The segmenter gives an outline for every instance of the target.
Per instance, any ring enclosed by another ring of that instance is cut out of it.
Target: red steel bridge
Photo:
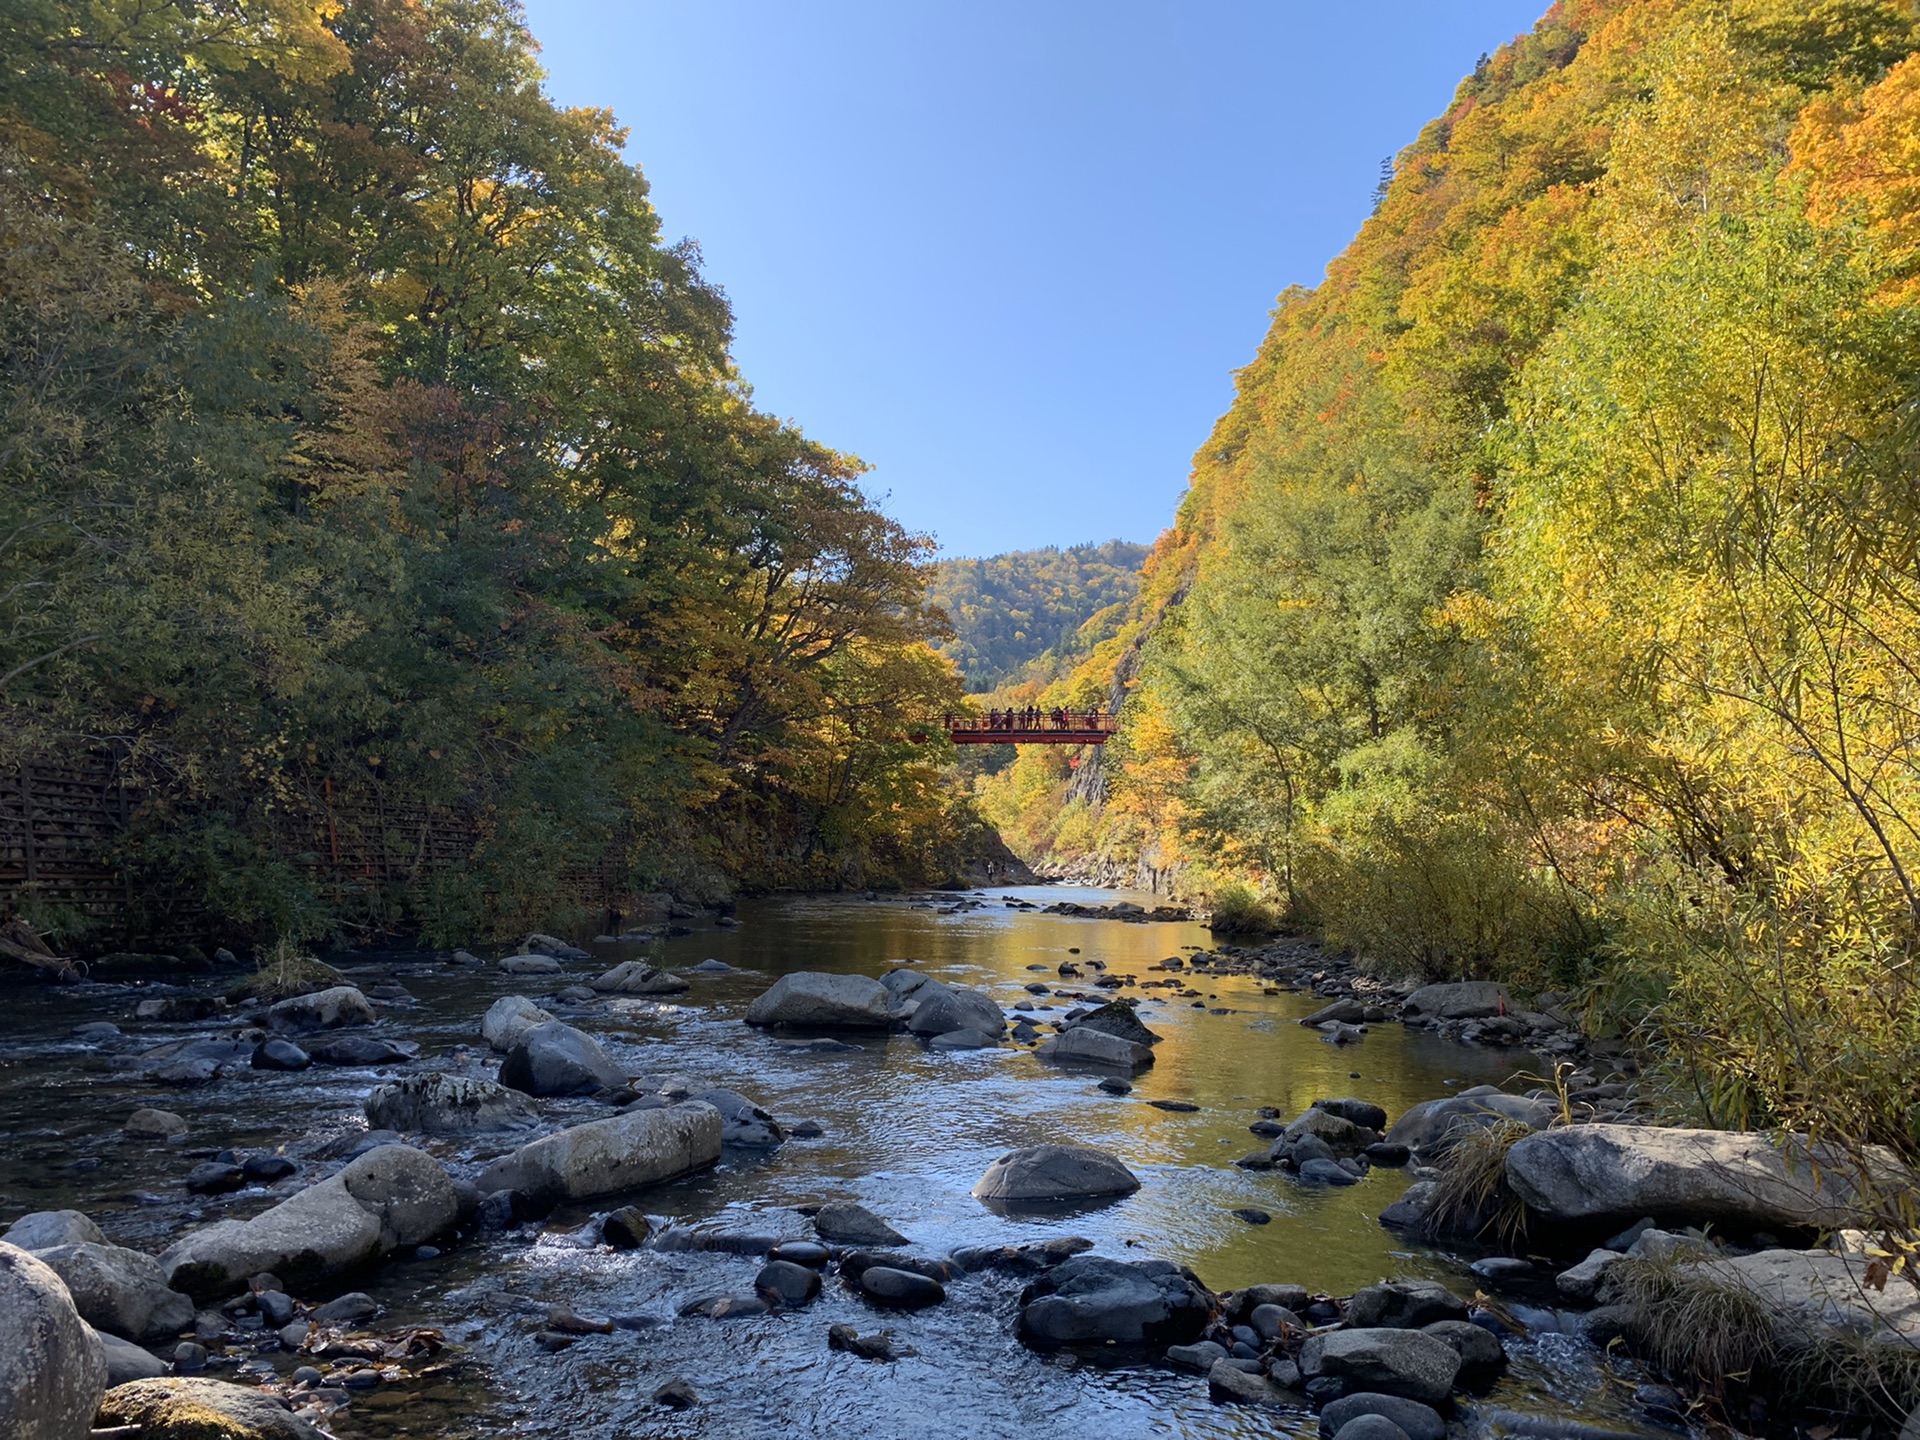
[[[984,716],[944,715],[943,726],[953,743],[963,745],[1006,744],[1079,745],[1103,745],[1117,730],[1116,717],[1101,711],[1044,710],[1032,706],[1026,709],[990,710]]]

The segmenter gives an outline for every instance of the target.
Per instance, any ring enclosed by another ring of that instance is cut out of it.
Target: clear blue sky
[[[1231,399],[1231,372],[1253,356],[1277,293],[1292,283],[1314,284],[1366,215],[1382,159],[1411,141],[1480,56],[1529,26],[1547,0],[697,0],[526,0],[557,101],[610,106],[632,131],[627,155],[648,173],[668,237],[692,236],[736,311],[736,357],[761,406],[874,467],[868,483],[893,515],[962,555],[1111,538],[1149,540],[1170,522],[1194,453]]]

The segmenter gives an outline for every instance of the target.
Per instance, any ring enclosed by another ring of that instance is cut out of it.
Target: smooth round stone
[[[873,1266],[862,1272],[859,1279],[860,1289],[870,1298],[887,1305],[909,1308],[917,1308],[939,1303],[945,1299],[945,1291],[940,1283],[926,1276],[885,1266]]]
[[[787,1308],[797,1308],[811,1302],[819,1293],[822,1281],[817,1271],[790,1261],[772,1260],[755,1276],[754,1289],[758,1294]]]
[[[832,1255],[827,1247],[810,1241],[788,1241],[776,1246],[770,1253],[770,1260],[782,1261],[815,1269],[824,1268]]]
[[[251,1057],[251,1067],[258,1069],[289,1072],[305,1070],[312,1062],[308,1052],[292,1042],[282,1039],[269,1039],[256,1048]]]

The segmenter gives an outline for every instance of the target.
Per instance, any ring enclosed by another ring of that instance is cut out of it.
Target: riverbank
[[[1050,903],[1112,904],[1119,897],[1017,892],[992,898],[815,899],[744,908],[735,929],[696,923],[655,947],[585,943],[589,958],[463,965],[451,957],[360,957],[342,964],[373,1021],[308,1032],[241,1033],[266,1010],[198,1019],[134,1020],[142,999],[183,1002],[183,1012],[204,988],[90,985],[22,994],[31,1012],[0,1019],[8,1146],[0,1159],[1,1210],[85,1209],[117,1244],[152,1255],[225,1218],[245,1218],[326,1184],[372,1139],[405,1140],[450,1175],[458,1192],[530,1142],[564,1127],[696,1108],[720,1090],[719,1163],[627,1194],[564,1200],[538,1215],[469,1194],[449,1240],[407,1243],[379,1263],[315,1280],[276,1274],[296,1323],[316,1324],[294,1352],[248,1286],[246,1294],[197,1298],[195,1329],[208,1331],[205,1374],[267,1383],[351,1436],[578,1433],[578,1424],[618,1424],[641,1434],[751,1434],[794,1423],[905,1433],[903,1419],[933,1404],[960,1416],[956,1434],[1076,1433],[1067,1411],[1101,1415],[1107,1434],[1262,1434],[1267,1423],[1158,1351],[1128,1354],[1118,1367],[1019,1341],[1042,1259],[1064,1260],[1076,1235],[1111,1262],[1163,1257],[1203,1281],[1208,1295],[1297,1285],[1305,1293],[1299,1335],[1254,1333],[1256,1357],[1231,1353],[1254,1308],[1221,1297],[1189,1344],[1222,1343],[1228,1360],[1283,1360],[1384,1275],[1448,1286],[1475,1325],[1504,1324],[1509,1370],[1478,1398],[1464,1390],[1450,1403],[1462,1433],[1494,1433],[1499,1413],[1649,1433],[1649,1413],[1631,1400],[1642,1369],[1611,1369],[1544,1267],[1505,1290],[1468,1267],[1486,1248],[1382,1229],[1375,1218],[1422,1176],[1352,1154],[1355,1184],[1303,1179],[1296,1168],[1239,1166],[1256,1126],[1265,1155],[1322,1100],[1356,1099],[1397,1122],[1433,1101],[1488,1085],[1537,1090],[1541,1059],[1484,1020],[1416,1016],[1416,1026],[1314,1017],[1350,999],[1386,1011],[1412,998],[1370,988],[1307,946],[1216,948],[1199,926],[1036,914]],[[424,1070],[481,1086],[504,1079],[500,1053],[480,1033],[482,1015],[519,992],[605,1052],[631,1095],[525,1097],[530,1125],[467,1135],[427,1135],[376,1109],[397,1133],[378,1137],[374,1093]],[[941,987],[977,992],[1037,1038],[976,1048],[888,1028],[815,1037],[742,1023],[780,975],[815,969],[868,982],[929,974]],[[1010,1147],[1072,1139],[1115,1155],[1141,1189],[1064,1215],[1002,1214],[968,1192]],[[918,1311],[876,1303],[857,1258],[875,1247],[829,1239],[804,1211],[841,1202],[863,1206],[911,1243],[893,1248],[908,1261],[950,1270],[942,1300]],[[1036,1057],[1064,1026],[1120,994],[1160,1036],[1151,1065],[1130,1074]],[[769,1310],[751,1303],[773,1243],[826,1248],[827,1267],[817,1296]],[[361,1068],[255,1069],[252,1055],[270,1040],[317,1054],[352,1038],[418,1051]],[[123,1133],[134,1108],[173,1110],[188,1132],[156,1140]],[[376,1308],[362,1318],[329,1325],[313,1313],[342,1297],[364,1294]],[[202,1166],[238,1165],[237,1187],[194,1193],[184,1183]],[[685,987],[661,995],[594,989],[632,961],[621,984],[649,986],[648,971]],[[354,1353],[412,1333],[412,1355],[390,1360]],[[155,1079],[158,1070],[213,1060],[198,1083]],[[698,1402],[684,1412],[652,1394],[677,1378]],[[900,1357],[890,1364],[860,1358],[877,1330]],[[1593,1095],[1593,1115],[1631,1113],[1629,1097]],[[258,1181],[246,1172],[273,1157],[295,1173]],[[120,1036],[72,1034],[75,1024],[122,1026]],[[644,1243],[615,1249],[644,1213]],[[1322,1024],[1366,1028],[1342,1044]],[[1630,1081],[1595,1068],[1595,1087]]]

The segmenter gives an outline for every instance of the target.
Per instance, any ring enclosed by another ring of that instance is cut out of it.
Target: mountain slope
[[[1048,652],[1070,653],[1077,633],[1098,613],[1132,601],[1138,592],[1138,572],[1148,547],[1117,540],[1103,543],[1005,553],[983,559],[966,558],[943,561],[938,565],[927,600],[946,611],[956,635],[941,648],[960,667],[970,691],[985,692],[1013,679],[1032,662]]]

